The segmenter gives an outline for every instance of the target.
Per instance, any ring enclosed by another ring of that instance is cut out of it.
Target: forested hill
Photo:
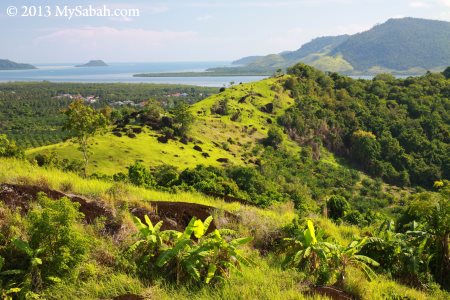
[[[0,70],[17,70],[32,69],[36,69],[36,67],[32,65],[28,64],[18,63],[8,60],[4,59],[0,59]]]
[[[391,19],[384,23],[375,26],[369,30],[358,34],[316,38],[295,51],[288,51],[277,54],[248,57],[235,62],[239,64],[244,64],[244,68],[255,70],[275,70],[279,68],[284,68],[299,62],[303,62],[325,71],[339,72],[349,74],[374,74],[388,71],[393,73],[414,74],[422,74],[429,70],[441,70],[450,63],[450,22],[412,18],[403,18],[401,19]]]
[[[431,187],[434,181],[443,178],[450,179],[450,67],[443,73],[429,73],[420,77],[410,77],[406,79],[398,79],[388,74],[377,75],[373,80],[356,80],[334,73],[327,75],[306,65],[300,64],[288,69],[288,73],[294,76],[286,81],[286,88],[291,90],[293,97],[297,99],[296,105],[290,109],[279,120],[285,127],[291,137],[303,145],[310,145],[317,149],[321,145],[338,154],[345,156],[372,175],[401,186],[410,184]]]
[[[406,70],[412,68],[420,68],[429,69],[446,66],[450,63],[450,22],[410,18],[402,19],[390,19],[385,23],[374,27],[368,31],[350,36],[347,40],[335,48],[330,54],[335,55],[341,53],[345,59],[351,63],[358,70],[367,70],[375,66],[396,70]]]

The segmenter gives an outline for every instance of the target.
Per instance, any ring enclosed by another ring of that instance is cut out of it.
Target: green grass
[[[254,266],[244,267],[242,276],[234,276],[222,287],[211,286],[199,290],[159,282],[148,284],[113,268],[99,265],[95,260],[84,263],[79,270],[86,278],[72,283],[60,283],[44,293],[45,299],[107,299],[117,296],[130,293],[140,294],[152,299],[326,299],[319,296],[307,297],[301,292],[307,288],[301,282],[306,278],[306,274],[291,270],[281,270],[280,265],[281,257],[272,253],[267,257],[260,256],[257,250],[247,248],[248,253],[255,262]],[[237,229],[241,236],[252,236],[260,240],[268,238],[273,232],[290,223],[295,216],[292,205],[282,204],[265,210],[236,203],[226,203],[221,200],[194,193],[183,193],[173,194],[140,188],[129,185],[121,185],[117,186],[113,183],[99,180],[84,179],[76,175],[49,168],[41,168],[22,160],[1,158],[0,163],[0,182],[8,183],[34,184],[56,189],[65,185],[70,187],[70,192],[113,203],[117,200],[111,191],[120,188],[120,200],[147,204],[153,200],[166,201],[180,201],[204,204],[227,210],[242,217],[239,224],[228,224],[233,228]],[[408,296],[412,299],[445,299],[449,294],[436,290],[425,292],[406,287],[383,276],[379,276],[375,281],[369,282],[356,270],[350,270],[345,290],[364,299],[385,299],[387,295]],[[313,217],[317,226],[325,230],[328,236],[344,245],[362,234],[363,230],[355,226],[339,225],[321,217]],[[118,253],[114,242],[106,239],[95,246],[95,251],[103,250],[110,253]],[[86,232],[92,235],[92,227],[86,226]]]
[[[258,82],[239,85],[229,88],[224,92],[210,97],[192,106],[191,110],[196,116],[199,111],[203,113],[198,116],[189,136],[194,137],[195,143],[183,144],[178,141],[170,140],[166,145],[157,141],[157,133],[147,129],[135,138],[130,138],[126,136],[120,138],[110,134],[95,137],[91,151],[92,155],[88,172],[112,175],[118,172],[126,172],[126,167],[138,160],[149,166],[156,166],[162,164],[170,164],[176,166],[181,170],[194,167],[199,164],[219,166],[218,158],[227,158],[230,163],[238,165],[249,163],[242,159],[244,148],[249,150],[267,135],[267,131],[270,125],[267,120],[269,119],[276,124],[276,118],[283,113],[285,109],[294,104],[294,100],[285,93],[281,86],[283,78],[271,78]],[[60,158],[78,159],[82,160],[82,156],[74,143],[66,142],[32,149],[27,151],[27,155],[31,157],[39,153],[56,152]],[[231,115],[223,116],[211,115],[210,108],[218,101],[225,98],[230,99],[229,104],[231,110],[241,109],[242,113],[242,120],[238,122],[231,121]],[[273,114],[264,113],[259,109],[268,103],[273,102],[276,96],[278,105]],[[225,150],[221,145],[231,137],[236,143]],[[193,148],[197,143],[210,157],[206,158]],[[253,93],[255,96],[248,97],[246,103],[237,103],[240,98]],[[299,147],[286,138],[286,144],[294,149]],[[255,132],[249,133],[250,128],[256,128]],[[246,125],[248,130],[243,129]]]
[[[98,198],[110,201],[114,201],[118,198],[116,194],[120,193],[120,200],[124,200],[132,202],[138,202],[151,204],[152,201],[164,201],[196,203],[210,206],[237,214],[241,214],[245,212],[254,214],[263,220],[269,220],[278,226],[281,227],[291,222],[295,215],[294,209],[290,206],[283,205],[275,206],[265,210],[235,202],[231,203],[199,193],[193,192],[183,192],[175,194],[171,193],[147,189],[127,184],[117,184],[105,181],[93,179],[84,179],[75,174],[63,172],[59,170],[50,168],[42,168],[24,161],[20,160],[0,158],[0,182],[3,183],[40,185],[59,190],[66,186],[70,186],[70,192],[93,198]],[[113,192],[118,189],[121,191]]]

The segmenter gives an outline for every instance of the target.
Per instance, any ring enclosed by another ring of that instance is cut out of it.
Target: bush
[[[281,129],[277,127],[271,127],[268,131],[268,137],[265,139],[264,144],[268,146],[271,146],[276,149],[282,144],[283,140],[283,133]]]
[[[342,219],[349,208],[349,204],[344,197],[340,196],[332,196],[327,202],[327,207],[328,217],[334,220]]]
[[[0,134],[0,157],[11,157],[22,158],[24,157],[24,153],[22,149],[18,147],[14,141],[9,141],[6,135],[2,134],[1,136]]]
[[[57,201],[52,200],[41,194],[39,197],[39,202],[42,208],[37,208],[30,212],[28,216],[29,227],[28,231],[30,237],[29,244],[32,249],[43,249],[41,256],[43,268],[41,273],[44,279],[51,277],[63,277],[72,272],[74,268],[81,263],[88,249],[88,242],[81,232],[76,228],[76,224],[82,220],[83,214],[78,211],[79,203],[73,203],[67,198],[63,198]]]
[[[26,236],[18,238],[18,236],[12,237],[6,243],[5,251],[0,252],[5,258],[6,266],[15,270],[8,269],[6,273],[10,276],[6,278],[5,286],[16,287],[20,293],[19,298],[27,298],[49,285],[69,278],[77,267],[85,260],[89,247],[89,242],[77,227],[77,223],[81,221],[84,216],[78,211],[79,203],[72,203],[68,198],[63,198],[57,201],[47,198],[42,192],[38,197],[39,206],[31,210],[25,219]]]
[[[128,177],[131,183],[137,186],[150,187],[154,186],[154,179],[152,175],[148,169],[141,163],[139,162],[135,162],[135,164],[128,167]]]

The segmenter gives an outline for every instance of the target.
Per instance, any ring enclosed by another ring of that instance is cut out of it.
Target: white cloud
[[[200,16],[195,19],[198,21],[208,21],[214,18],[212,17],[214,16],[208,15],[202,15],[204,16]]]
[[[438,0],[439,3],[445,6],[446,6],[450,7],[450,0]]]
[[[430,6],[431,5],[427,2],[423,1],[412,1],[409,3],[409,7],[410,6],[414,8],[425,8]]]
[[[75,57],[79,57],[80,53],[88,59],[95,57],[101,57],[107,60],[118,60],[125,53],[127,57],[122,60],[155,60],[154,56],[158,54],[169,52],[173,49],[179,49],[179,45],[195,41],[197,37],[197,33],[190,31],[149,30],[139,29],[119,29],[112,27],[97,27],[88,26],[80,28],[67,28],[55,30],[36,38],[33,43],[33,50],[41,53],[48,51],[57,54],[59,60],[63,60],[67,61],[71,56]]]
[[[334,3],[347,4],[354,3],[356,0],[298,0],[296,1],[245,1],[235,2],[231,1],[225,2],[226,1],[220,2],[196,2],[186,3],[187,6],[196,7],[236,7],[259,8],[266,8],[283,7],[301,5],[317,5]]]

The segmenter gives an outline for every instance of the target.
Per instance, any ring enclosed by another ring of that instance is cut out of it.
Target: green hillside
[[[399,79],[383,73],[370,80],[357,80],[334,73],[325,73],[302,63],[288,69],[287,73],[256,82],[231,86],[191,106],[180,100],[167,107],[155,100],[133,109],[102,110],[79,99],[72,102],[62,114],[64,128],[73,140],[24,151],[0,134],[0,292],[13,298],[76,299],[327,299],[448,299],[450,265],[448,243],[450,212],[450,172],[449,72]]]
[[[302,62],[324,71],[338,72],[353,75],[365,75],[387,73],[413,75],[422,74],[429,70],[442,71],[450,60],[450,22],[411,18],[403,18],[401,19],[391,19],[384,23],[375,26],[370,30],[352,35],[346,35],[316,38],[305,44],[297,50],[262,56],[253,56],[237,61],[242,65],[241,70],[275,71],[279,68],[283,69],[298,62]]]
[[[166,144],[158,142],[155,132],[146,130],[135,138],[130,138],[126,136],[120,138],[115,136],[111,133],[97,138],[92,149],[93,155],[92,159],[93,167],[91,171],[111,175],[120,171],[126,171],[126,167],[138,160],[150,165],[169,164],[175,165],[181,168],[194,167],[198,164],[205,164],[217,166],[222,164],[216,160],[222,158],[228,159],[230,163],[241,164],[248,163],[243,161],[243,153],[241,146],[248,143],[249,150],[260,140],[265,137],[269,126],[268,119],[272,122],[276,122],[276,117],[282,114],[285,109],[294,103],[293,99],[284,91],[282,85],[284,78],[269,79],[254,83],[238,85],[230,88],[224,92],[213,96],[192,106],[191,111],[198,116],[191,134],[194,142],[186,145],[177,140],[171,140]],[[61,157],[76,159],[81,159],[81,154],[76,151],[76,145],[68,142],[29,150],[26,154],[33,155],[54,151]],[[218,118],[218,116],[211,114],[211,107],[222,99],[230,99],[230,111],[242,111],[239,122],[230,121],[231,115]],[[260,108],[269,103],[273,102],[276,97],[278,105],[273,114],[262,113]],[[222,144],[230,139],[234,139],[242,145],[231,144],[225,151]],[[199,151],[192,149],[197,144],[210,156],[206,159]],[[247,96],[245,103],[237,103],[240,99]]]
[[[382,67],[394,70],[407,70],[413,68],[421,68],[424,70],[439,68],[443,69],[449,64],[450,58],[450,22],[410,18],[404,18],[402,19],[391,19],[384,23],[376,26],[368,31],[350,36],[346,41],[333,49],[330,55],[342,54],[346,60],[352,64],[356,70],[364,71],[376,66]]]

